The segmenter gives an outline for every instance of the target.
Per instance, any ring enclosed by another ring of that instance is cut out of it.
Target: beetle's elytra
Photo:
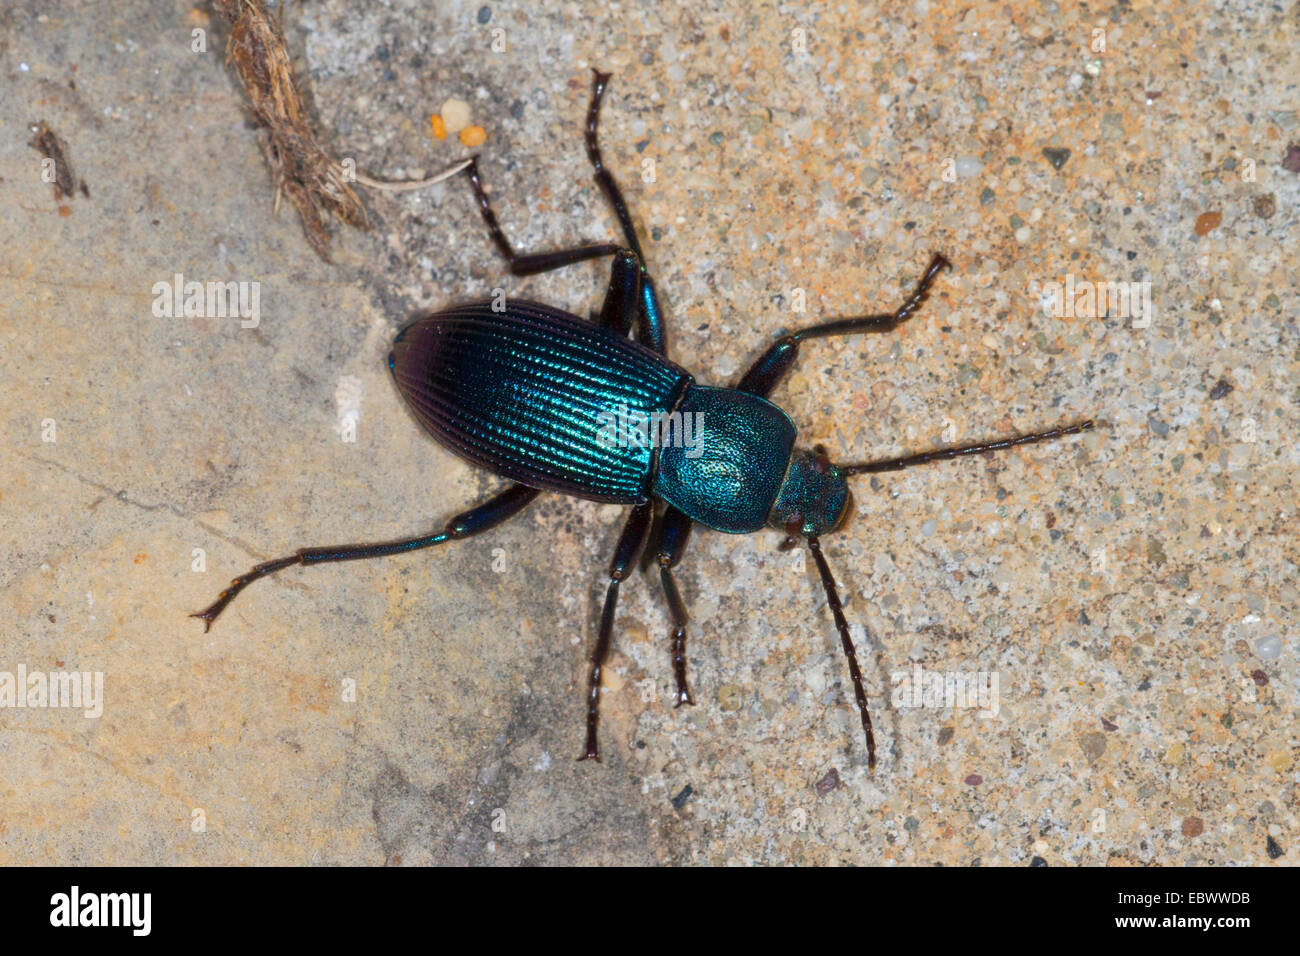
[[[866,740],[869,768],[875,766],[875,745],[867,700],[849,629],[819,538],[841,526],[852,507],[847,478],[1052,439],[1092,428],[1090,420],[1020,437],[859,464],[833,465],[823,448],[800,449],[793,420],[766,398],[793,364],[804,340],[840,335],[889,332],[916,312],[947,259],[935,254],[910,298],[894,312],[833,320],[787,334],[770,347],[732,388],[705,387],[666,357],[665,325],[654,286],[620,190],[603,163],[596,136],[599,109],[609,76],[595,71],[585,142],[597,180],[617,216],[626,244],[599,243],[539,254],[517,254],[497,223],[474,162],[466,170],[488,232],[515,275],[534,274],[599,257],[613,256],[609,288],[595,324],[548,305],[519,300],[465,304],[418,318],[398,333],[388,361],[396,386],[426,430],[445,447],[512,482],[505,491],[454,518],[438,533],[383,543],[311,548],[257,566],[235,580],[199,617],[209,626],[250,582],[290,566],[379,557],[409,552],[484,532],[518,513],[544,490],[632,507],[615,550],[589,678],[586,745],[581,759],[599,759],[597,736],[602,668],[610,647],[619,588],[647,544],[657,503],[664,505],[654,554],[674,627],[671,642],[677,706],[692,702],[686,679],[685,638],[688,615],[671,572],[682,557],[692,523],[729,533],[749,533],[767,526],[785,532],[784,548],[804,540],[814,558],[846,656]],[[694,415],[701,424],[698,445],[607,441],[606,424],[612,411],[645,416]]]

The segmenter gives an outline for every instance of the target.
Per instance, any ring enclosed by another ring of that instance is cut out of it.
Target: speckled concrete
[[[866,460],[1096,417],[1104,426],[1081,439],[856,481],[857,516],[824,546],[842,585],[873,701],[881,763],[870,775],[838,641],[812,565],[775,550],[778,535],[696,534],[681,569],[697,708],[672,711],[667,615],[655,580],[639,576],[625,589],[604,703],[604,765],[578,764],[585,665],[621,510],[549,496],[486,538],[398,559],[288,571],[245,592],[208,635],[188,617],[248,565],[307,545],[400,536],[436,526],[499,486],[423,438],[390,385],[381,359],[395,327],[417,310],[504,289],[588,312],[604,287],[603,264],[508,281],[460,180],[402,197],[366,195],[373,231],[338,236],[333,267],[314,258],[287,203],[275,215],[264,163],[215,38],[205,54],[189,50],[206,17],[186,3],[9,1],[0,12],[0,603],[0,670],[102,672],[104,713],[0,708],[0,863],[469,863],[1264,864],[1299,860],[1296,483],[1300,359],[1296,259],[1300,20],[1294,4],[977,5],[525,4],[336,0],[289,6],[286,29],[331,148],[372,174],[396,178],[440,169],[466,150],[429,137],[428,115],[450,96],[465,98],[488,135],[481,162],[507,232],[524,249],[614,235],[580,143],[592,64],[616,73],[603,120],[606,157],[626,187],[672,322],[671,354],[708,383],[728,383],[785,327],[898,305],[936,249],[954,260],[921,314],[894,335],[813,343],[774,398],[839,461]],[[261,322],[154,316],[151,288],[174,276],[261,282]],[[997,675],[997,716],[969,707],[900,707],[894,676],[922,672]],[[1049,315],[1050,283],[1149,282],[1154,316]],[[28,140],[37,120],[57,130],[90,194],[56,202]],[[357,441],[340,441],[337,391],[348,376],[361,383]]]

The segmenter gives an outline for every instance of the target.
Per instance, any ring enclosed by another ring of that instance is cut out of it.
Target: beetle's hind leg
[[[597,640],[590,663],[586,724],[586,740],[584,752],[579,760],[593,759],[600,762],[597,736],[602,672],[610,647],[620,583],[625,579],[636,565],[650,529],[653,516],[653,504],[648,502],[634,508],[620,536],[609,572],[610,580],[602,613]]]
[[[469,537],[492,528],[517,514],[537,497],[539,490],[519,484],[515,484],[478,507],[464,512],[451,519],[442,532],[389,542],[300,549],[295,554],[260,564],[233,580],[228,588],[221,593],[215,602],[203,611],[190,615],[205,620],[205,633],[218,616],[241,591],[254,581],[296,564],[306,565],[381,557],[418,550],[453,540]]]

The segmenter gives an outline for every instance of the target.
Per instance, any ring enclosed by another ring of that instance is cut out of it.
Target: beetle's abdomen
[[[684,440],[666,443],[661,452],[653,492],[693,519],[718,531],[747,534],[763,527],[786,475],[796,434],[794,423],[783,411],[762,397],[730,389],[697,386],[690,384],[678,404]]]
[[[494,311],[489,302],[469,304],[419,318],[405,327],[395,340],[389,362],[397,387],[423,426],[442,444],[477,465],[527,485],[599,501],[627,503],[646,499],[652,449],[647,445],[611,440],[610,415],[669,412],[691,378],[685,371],[640,344],[550,307],[522,300],[509,300],[504,311]]]

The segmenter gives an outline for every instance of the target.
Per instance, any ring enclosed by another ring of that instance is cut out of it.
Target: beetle
[[[594,70],[584,141],[594,176],[618,221],[625,243],[590,243],[551,252],[520,254],[504,235],[487,196],[474,156],[465,170],[487,231],[514,276],[531,275],[598,258],[613,257],[608,288],[595,323],[542,303],[513,299],[469,303],[417,317],[398,332],[387,361],[397,389],[421,425],[437,442],[474,464],[512,481],[504,491],[451,519],[442,530],[396,541],[312,548],[257,565],[236,579],[198,616],[207,628],[249,583],[294,565],[311,565],[402,554],[481,534],[523,511],[543,490],[632,508],[610,562],[604,603],[588,677],[585,748],[580,760],[599,760],[598,729],[602,671],[609,652],[620,586],[636,565],[655,524],[656,502],[662,505],[653,552],[672,621],[671,652],[678,707],[693,703],[686,676],[687,611],[673,576],[694,524],[737,535],[772,528],[784,532],[783,549],[804,541],[814,560],[846,658],[865,738],[869,769],[876,767],[875,738],[859,665],[833,574],[821,549],[821,536],[839,529],[853,509],[847,478],[1054,439],[1091,429],[1092,420],[1008,439],[941,449],[889,460],[833,465],[823,447],[797,448],[794,421],[768,398],[809,340],[852,334],[891,332],[917,312],[947,259],[936,253],[908,299],[893,312],[837,319],[794,331],[778,339],[731,388],[699,385],[691,374],[667,358],[665,320],[622,192],[604,164],[597,138],[599,109],[611,75]],[[665,426],[663,431],[609,428],[615,408],[629,421]],[[689,448],[672,433],[694,415],[700,441]]]

